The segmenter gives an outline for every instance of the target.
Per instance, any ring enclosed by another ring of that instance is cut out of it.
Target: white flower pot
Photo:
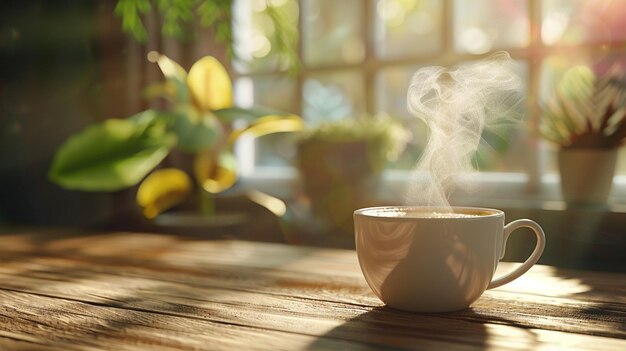
[[[573,204],[605,204],[610,193],[611,189],[617,156],[617,148],[610,149],[562,149],[558,154],[558,161],[561,180],[561,188],[563,197],[566,202]]]

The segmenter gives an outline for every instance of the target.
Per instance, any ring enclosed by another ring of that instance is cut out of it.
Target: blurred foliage
[[[626,140],[626,72],[616,66],[609,70],[606,74],[596,75],[589,67],[580,65],[572,68],[566,72],[556,88],[554,93],[548,101],[542,104],[543,117],[541,123],[539,132],[547,140],[563,148],[613,148],[621,146]]]
[[[174,134],[167,130],[164,120],[158,116],[156,112],[148,110],[137,116],[136,120],[108,120],[100,124],[88,127],[81,133],[71,137],[59,149],[50,170],[50,178],[58,184],[66,188],[84,190],[94,189],[106,191],[116,190],[136,184],[152,169],[164,159],[175,144],[176,138]]]
[[[377,168],[382,168],[387,162],[396,160],[405,148],[410,136],[406,129],[397,121],[386,115],[383,114],[375,116],[371,116],[360,118],[348,118],[337,121],[331,121],[323,122],[313,128],[306,130],[301,134],[299,143],[349,143],[357,141],[366,141],[374,162]]]
[[[167,36],[185,40],[193,33],[189,25],[197,18],[202,26],[215,28],[216,39],[220,42],[230,46],[232,42],[232,29],[231,25],[232,15],[232,0],[118,0],[114,11],[122,20],[122,29],[133,36],[138,42],[143,43],[147,42],[148,36],[142,17],[155,10],[162,18],[162,33]]]
[[[233,36],[233,0],[118,0],[114,12],[121,18],[123,31],[130,34],[140,43],[146,43],[148,39],[148,34],[142,17],[153,11],[159,14],[163,21],[161,29],[164,36],[176,38],[180,40],[190,40],[195,35],[192,24],[197,23],[206,28],[213,28],[215,36],[217,42],[226,45],[228,54],[235,56]],[[293,72],[299,68],[299,62],[297,51],[298,32],[295,24],[271,1],[267,0],[264,11],[273,30],[266,33],[284,64]]]
[[[274,28],[273,35],[270,34],[270,39],[279,57],[280,65],[284,67],[288,67],[291,73],[296,73],[300,66],[300,63],[296,49],[298,45],[298,35],[297,22],[292,21],[286,13],[275,6],[270,6],[270,2],[268,2],[265,11],[266,14]]]
[[[51,180],[64,188],[87,191],[116,191],[136,185],[158,166],[173,148],[195,155],[193,170],[196,182],[201,190],[213,194],[222,192],[233,186],[237,179],[237,166],[234,150],[235,143],[243,134],[257,137],[275,132],[296,131],[302,129],[302,122],[298,116],[266,108],[252,108],[246,109],[234,107],[232,99],[232,84],[225,69],[217,59],[209,56],[199,59],[191,68],[188,73],[177,63],[163,55],[153,52],[147,56],[159,66],[166,79],[146,90],[149,98],[164,98],[170,102],[168,110],[159,111],[150,109],[125,119],[110,119],[86,129],[66,141],[56,153],[49,174]],[[139,187],[137,200],[147,217],[155,217],[161,212],[183,201],[189,192],[190,181],[178,171],[160,170],[147,177]]]

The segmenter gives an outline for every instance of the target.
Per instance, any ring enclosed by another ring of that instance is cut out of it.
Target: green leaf
[[[157,3],[159,11],[162,16],[162,31],[165,36],[172,36],[183,40],[185,32],[181,26],[181,24],[190,22],[193,18],[193,13],[196,0],[158,0]]]
[[[253,122],[258,119],[265,116],[271,115],[284,116],[289,116],[293,114],[265,107],[259,106],[254,107],[245,109],[245,108],[234,107],[221,109],[212,112],[217,116],[220,121],[227,123],[231,123],[236,120],[245,120],[249,122]]]
[[[122,28],[124,32],[129,33],[140,43],[146,43],[148,36],[146,29],[141,20],[141,14],[148,12],[151,8],[150,0],[119,0],[114,9],[114,13],[122,19]]]
[[[89,191],[113,191],[123,189],[135,185],[167,156],[171,148],[175,143],[175,136],[167,132],[165,126],[152,110],[140,114],[136,118],[123,120],[111,119],[87,128],[78,134],[71,137],[59,148],[53,160],[49,173],[50,180],[63,187],[69,189]]]
[[[211,146],[217,142],[222,133],[222,128],[219,122],[214,116],[208,113],[201,113],[190,107],[171,115],[173,119],[172,130],[178,137],[178,143],[177,147],[181,150],[187,152],[198,152]]]
[[[151,100],[159,98],[163,98],[168,100],[171,102],[175,103],[177,98],[175,87],[172,83],[166,81],[161,83],[155,83],[150,85],[143,90],[143,97],[147,100]]]

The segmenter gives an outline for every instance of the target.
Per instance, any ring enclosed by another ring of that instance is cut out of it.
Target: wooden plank
[[[10,307],[4,305],[0,314],[0,329],[11,329],[13,334],[20,336],[12,338],[38,345],[55,345],[58,349],[79,350],[105,349],[110,350],[188,350],[197,349],[208,350],[267,349],[288,350],[311,343],[314,338],[306,335],[293,335],[266,329],[256,329],[234,324],[216,323],[196,318],[184,318],[172,313],[155,313],[130,309],[116,308],[21,293],[3,292],[0,296],[3,300],[12,302]],[[345,347],[348,343],[339,341],[334,343],[328,341],[334,347]]]
[[[41,255],[80,258],[109,265],[122,265],[160,269],[198,270],[207,267],[235,266],[243,268],[247,267],[254,270],[269,269],[310,274],[332,274],[337,277],[351,277],[362,279],[354,251],[342,250],[326,250],[262,243],[255,243],[235,241],[207,241],[163,235],[117,232],[106,235],[94,235],[46,240],[39,234],[6,236],[2,237],[3,244],[0,250],[5,258],[11,254]],[[499,289],[510,290],[524,290],[536,294],[561,294],[564,283],[569,287],[575,282],[590,287],[585,295],[591,297],[595,294],[605,291],[613,298],[624,298],[626,294],[626,280],[623,275],[612,273],[572,271],[538,265],[517,281]],[[539,291],[528,291],[526,277],[541,278],[539,286],[544,288]],[[558,288],[550,290],[544,287],[557,285]],[[510,266],[505,263],[501,263],[505,270]]]
[[[363,281],[354,251],[326,250],[244,242],[190,240],[160,235],[115,233],[110,236],[72,237],[46,240],[36,234],[29,236],[4,236],[0,249],[0,332],[0,345],[18,349],[46,349],[52,343],[62,349],[90,349],[110,345],[109,349],[241,349],[370,349],[386,345],[401,349],[528,349],[540,347],[567,349],[626,349],[624,293],[626,283],[623,275],[564,271],[538,266],[514,284],[489,291],[469,310],[448,314],[414,314],[384,309]],[[559,288],[547,289],[552,284]]]
[[[203,317],[181,317],[175,309],[167,313],[107,306],[15,292],[1,292],[0,299],[12,302],[10,307],[4,305],[0,314],[0,329],[10,328],[16,334],[24,335],[45,345],[53,344],[70,350],[99,349],[121,350],[152,349],[205,349],[209,350],[234,349],[267,349],[286,350],[309,349],[366,349],[389,346],[395,349],[435,349],[456,350],[479,349],[530,349],[538,345],[549,348],[558,346],[565,349],[606,350],[621,350],[626,344],[623,340],[530,329],[522,329],[511,326],[465,322],[452,324],[444,319],[431,316],[393,311],[386,308],[375,308],[344,321],[336,321],[333,315],[323,323],[293,317],[294,323],[282,326],[298,330],[297,332],[277,330],[277,324],[270,319],[256,320],[260,326],[253,327],[240,323],[222,323],[208,320],[213,314]],[[241,310],[231,308],[231,313],[239,316]],[[514,343],[510,337],[517,334]]]
[[[257,306],[260,310],[284,308],[289,305],[292,311],[314,311],[326,302],[329,310],[336,314],[341,304],[348,304],[350,309],[362,307],[376,307],[381,305],[363,284],[359,287],[360,294],[349,288],[336,289],[336,285],[319,281],[315,284],[297,284],[298,276],[292,278],[296,283],[284,285],[261,274],[240,275],[233,279],[237,272],[212,272],[205,278],[193,277],[193,279],[177,274],[177,280],[168,280],[154,273],[141,276],[126,276],[76,268],[76,264],[70,263],[68,269],[60,268],[44,271],[39,268],[36,274],[21,272],[18,276],[4,275],[3,287],[67,298],[80,295],[83,301],[114,304],[118,302],[127,307],[143,309],[147,307],[133,300],[127,301],[128,297],[151,296],[155,300],[154,290],[160,293],[167,292],[171,303],[178,297],[181,302],[201,301],[229,306],[238,305],[246,306],[246,301],[264,301],[263,305]],[[569,298],[556,298],[527,295],[505,291],[501,292],[487,292],[473,307],[472,311],[447,315],[443,318],[460,318],[472,321],[488,322],[492,321],[529,328],[537,328],[616,337],[626,337],[626,331],[623,327],[623,318],[626,313],[624,304],[602,305],[591,302],[585,303]],[[164,303],[165,298],[158,298],[154,304]],[[367,302],[360,297],[365,293],[370,297]],[[204,296],[210,296],[212,300],[203,300]],[[56,259],[57,264],[67,261]],[[319,314],[328,313],[322,308]],[[307,304],[312,302],[316,303],[313,307]],[[254,307],[250,312],[254,318]]]
[[[106,345],[106,349],[116,350],[150,348],[157,346],[162,349],[266,349],[289,350],[320,347],[347,348],[380,345],[384,345],[393,342],[401,349],[415,349],[415,346],[444,349],[468,349],[448,340],[412,339],[413,344],[407,343],[407,337],[401,338],[383,335],[378,339],[351,341],[336,337],[324,337],[322,341],[309,327],[321,328],[321,325],[308,322],[295,324],[305,331],[300,333],[293,333],[277,331],[274,324],[253,328],[240,324],[218,323],[201,318],[183,318],[175,313],[160,313],[130,309],[112,308],[27,294],[11,293],[0,293],[1,299],[10,299],[13,304],[9,311],[5,308],[0,316],[0,326],[6,327],[8,320],[1,318],[7,313],[11,314],[10,327],[18,333],[43,343],[48,339],[59,345],[80,345],[88,348]],[[336,325],[327,325],[323,331],[331,330]],[[56,318],[51,321],[49,317],[51,312]]]
[[[377,306],[363,306],[312,299],[305,299],[296,294],[290,295],[270,295],[264,292],[242,291],[234,291],[218,288],[201,288],[179,284],[162,284],[155,281],[149,282],[120,280],[119,285],[105,284],[74,287],[47,285],[43,288],[37,289],[37,293],[68,299],[80,295],[80,301],[141,310],[151,309],[153,305],[161,308],[180,307],[198,313],[210,314],[211,310],[207,310],[207,306],[215,304],[237,309],[239,318],[254,323],[258,321],[259,313],[269,313],[269,319],[275,321],[281,318],[274,315],[287,310],[298,318],[324,318],[329,313],[342,320],[351,319],[354,311],[363,312]],[[557,307],[550,302],[544,303],[529,300],[519,296],[496,297],[484,296],[469,310],[451,314],[431,315],[431,317],[487,323],[496,323],[528,328],[538,328],[592,335],[626,338],[626,332],[623,327],[624,307],[618,305],[614,311],[606,306],[589,305],[585,307],[571,302]],[[227,314],[220,321],[231,322],[227,311],[219,312]],[[14,282],[7,285],[20,290],[19,284]],[[19,291],[33,292],[32,289]],[[287,323],[292,323],[288,317]]]
[[[158,254],[143,247],[123,246],[137,249],[134,254],[120,254],[103,257],[86,255],[75,250],[70,253],[52,251],[49,255],[63,255],[76,260],[78,264],[96,264],[118,267],[131,272],[142,268],[154,270],[165,278],[169,275],[176,276],[181,273],[200,276],[203,280],[210,272],[206,267],[216,270],[228,270],[235,267],[239,275],[258,275],[260,271],[273,277],[284,277],[282,284],[316,284],[315,277],[320,276],[327,286],[332,282],[345,288],[359,289],[365,286],[358,265],[354,251],[334,250],[324,250],[318,251],[308,248],[294,248],[281,245],[235,242],[194,242],[174,246],[170,241],[166,241],[169,251],[161,249]],[[576,295],[588,301],[626,303],[626,280],[624,276],[612,273],[586,272],[559,270],[552,267],[536,266],[526,274],[512,283],[497,289],[497,291],[516,291],[536,295],[553,296]],[[298,274],[300,278],[299,282],[289,281],[288,276]],[[111,250],[106,246],[97,249],[107,253]],[[313,278],[304,282],[302,275]],[[504,269],[510,269],[510,265],[502,263]],[[6,260],[11,253],[2,253]]]

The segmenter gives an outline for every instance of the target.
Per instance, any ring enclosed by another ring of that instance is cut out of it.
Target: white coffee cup
[[[501,210],[467,207],[453,207],[449,209],[426,207],[389,206],[358,209],[354,213],[356,248],[359,261],[364,277],[375,294],[389,307],[407,311],[424,312],[444,312],[465,309],[481,296],[484,291],[510,282],[523,274],[538,261],[545,247],[545,234],[537,223],[528,219],[519,219],[504,226],[505,216]],[[535,250],[524,263],[506,275],[492,279],[499,261],[503,258],[507,239],[514,230],[525,226],[533,230],[537,238]]]

